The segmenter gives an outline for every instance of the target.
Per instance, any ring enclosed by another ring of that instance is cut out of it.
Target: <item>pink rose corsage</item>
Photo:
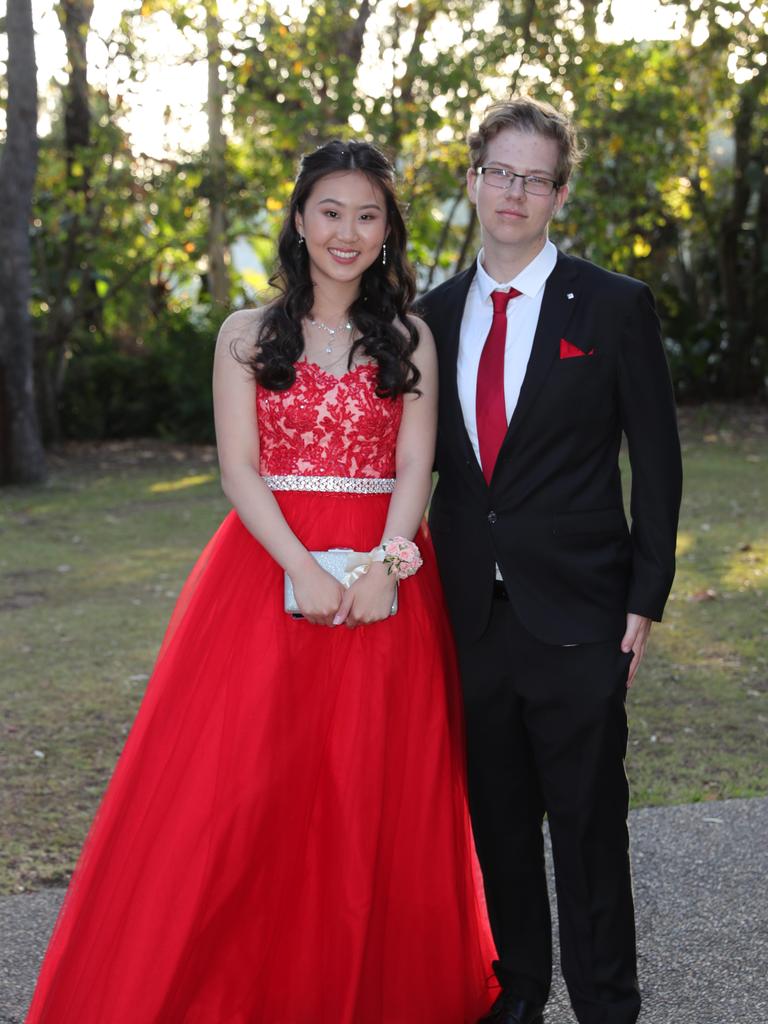
[[[402,537],[394,537],[386,540],[371,552],[372,561],[383,562],[387,567],[388,575],[396,575],[398,580],[403,580],[416,573],[423,563],[418,547],[414,542]]]

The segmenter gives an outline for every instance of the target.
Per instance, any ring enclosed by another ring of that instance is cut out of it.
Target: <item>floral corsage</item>
[[[384,541],[371,552],[371,559],[375,562],[383,562],[387,567],[387,575],[395,575],[398,580],[403,580],[415,574],[423,563],[418,546],[412,541],[398,536]]]

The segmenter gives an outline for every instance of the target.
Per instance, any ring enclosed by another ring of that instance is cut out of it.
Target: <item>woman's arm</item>
[[[331,625],[343,595],[343,588],[335,579],[319,567],[288,525],[276,500],[259,474],[259,443],[254,380],[249,368],[240,361],[247,358],[252,351],[260,317],[260,311],[244,310],[232,314],[223,324],[217,341],[213,374],[214,414],[222,487],[246,527],[256,539],[291,577],[300,610],[310,622]]]
[[[420,526],[432,488],[432,468],[434,459],[437,424],[438,376],[436,349],[431,331],[423,320],[412,315],[411,320],[419,331],[419,343],[412,359],[421,374],[419,389],[421,394],[407,394],[404,398],[403,414],[398,434],[396,452],[396,483],[390,504],[382,540],[396,536],[412,539]]]
[[[434,340],[428,326],[417,317],[411,317],[419,333],[419,342],[412,359],[422,375],[419,385],[420,394],[409,393],[404,397],[403,412],[396,446],[396,484],[390,503],[382,540],[398,536],[413,539],[421,523],[431,490],[437,419],[437,360]],[[378,621],[390,615],[396,579],[387,573],[387,566],[377,562],[347,591],[335,619],[350,626]]]

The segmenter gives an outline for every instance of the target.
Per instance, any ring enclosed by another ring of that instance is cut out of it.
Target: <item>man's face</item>
[[[494,188],[485,176],[471,169],[467,172],[468,197],[476,207],[483,234],[483,244],[501,255],[505,249],[512,250],[517,256],[528,255],[533,258],[543,246],[548,236],[548,225],[553,216],[562,208],[569,190],[566,185],[545,195],[534,195],[524,191],[522,178],[513,178],[508,188]],[[536,133],[523,132],[509,128],[499,132],[489,143],[483,166],[501,167],[521,175],[536,174],[555,181],[558,155],[557,142]]]

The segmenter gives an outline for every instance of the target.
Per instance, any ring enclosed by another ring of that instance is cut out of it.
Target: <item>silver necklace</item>
[[[307,321],[309,324],[322,330],[333,338],[341,329],[352,332],[352,322],[348,319],[332,328],[321,320],[314,319],[308,316]],[[326,345],[323,350],[327,354],[332,354],[333,350],[333,342],[329,341]]]
[[[326,362],[322,363],[315,362],[314,360],[309,360],[305,353],[305,360],[316,365],[321,369],[326,371],[336,366],[344,360],[349,358],[349,354],[351,349],[351,345],[345,346],[344,350],[338,355]]]

